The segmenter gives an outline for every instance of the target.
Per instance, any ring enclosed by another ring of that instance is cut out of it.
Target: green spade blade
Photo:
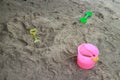
[[[87,19],[85,18],[80,18],[80,22],[85,24],[87,21]]]

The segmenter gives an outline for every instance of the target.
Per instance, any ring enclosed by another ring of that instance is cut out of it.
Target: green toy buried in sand
[[[38,42],[39,41],[37,35],[37,29],[35,28],[31,29],[29,30],[31,31],[29,31],[32,36],[33,34],[34,39],[34,43]]]
[[[84,17],[80,18],[80,22],[84,24],[87,23],[88,18],[92,16],[93,14],[93,12],[89,11],[86,12]]]

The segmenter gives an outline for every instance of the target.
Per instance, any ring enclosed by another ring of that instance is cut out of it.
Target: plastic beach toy
[[[83,69],[89,69],[93,68],[95,64],[99,59],[98,57],[99,51],[97,47],[93,45],[88,43],[85,43],[80,45],[79,44],[78,49],[77,62],[78,66]]]
[[[92,16],[93,13],[90,11],[88,11],[84,14],[86,14],[85,17],[80,18],[80,22],[85,24],[87,22],[88,18]]]
[[[38,42],[39,41],[37,37],[37,29],[33,28],[34,29],[30,29],[30,34],[33,35],[34,39],[34,43]]]

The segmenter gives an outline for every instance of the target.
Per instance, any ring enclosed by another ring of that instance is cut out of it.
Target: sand
[[[120,54],[120,16],[120,0],[0,0],[0,80],[120,80],[120,58],[119,60]],[[99,56],[100,60],[96,64],[94,68],[90,70],[84,70],[78,67],[76,63],[77,47],[83,43],[90,43],[95,45],[99,48],[100,52]],[[87,23],[83,24],[79,22],[79,18],[84,16],[86,11],[93,11],[93,17],[89,18]],[[35,28],[38,30],[37,35],[40,41],[34,44],[33,36],[29,34],[29,29]]]

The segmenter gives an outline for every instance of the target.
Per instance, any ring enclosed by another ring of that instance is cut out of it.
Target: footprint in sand
[[[104,15],[100,12],[95,12],[95,17],[96,15],[99,19],[103,20],[104,19]]]

